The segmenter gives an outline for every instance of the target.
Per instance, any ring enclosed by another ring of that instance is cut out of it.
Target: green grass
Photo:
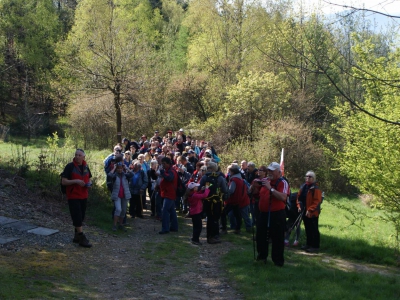
[[[374,274],[341,271],[333,263],[321,257],[308,257],[295,252],[287,251],[285,255],[285,267],[275,267],[269,259],[266,265],[262,262],[254,262],[252,250],[248,247],[232,250],[225,256],[223,261],[228,275],[237,285],[238,290],[248,299],[400,299],[399,288],[400,280],[399,276],[385,276]]]
[[[229,277],[237,286],[238,291],[244,295],[246,299],[400,299],[400,277],[397,269],[387,271],[390,275],[380,275],[376,272],[356,271],[348,271],[340,269],[333,260],[338,258],[361,264],[368,263],[391,266],[396,266],[398,262],[394,250],[395,242],[392,236],[394,229],[392,225],[379,219],[383,211],[373,210],[362,204],[360,200],[334,195],[325,199],[319,221],[319,225],[321,236],[321,254],[312,256],[304,255],[301,250],[285,250],[285,264],[283,268],[275,267],[269,256],[266,266],[263,262],[254,262],[252,235],[246,232],[240,235],[229,234],[223,239],[234,244],[231,251],[224,256],[223,263]],[[302,227],[301,243],[305,243],[304,227]]]
[[[0,299],[75,299],[82,294],[83,290],[87,291],[91,287],[85,287],[74,279],[65,275],[70,273],[73,267],[73,262],[69,261],[65,255],[60,251],[40,251],[38,252],[25,252],[12,254],[12,258],[6,255],[2,256],[0,260],[0,280],[1,284],[0,293]]]

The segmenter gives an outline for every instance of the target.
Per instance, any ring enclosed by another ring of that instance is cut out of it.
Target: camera
[[[121,162],[119,162],[115,165],[120,166],[122,166],[125,165]]]
[[[263,182],[262,181],[258,181],[258,183],[261,187],[263,184]]]

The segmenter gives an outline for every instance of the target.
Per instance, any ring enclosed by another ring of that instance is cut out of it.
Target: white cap
[[[189,182],[188,189],[190,189],[190,190],[196,187],[200,186],[200,184],[194,182],[191,182],[190,184]]]
[[[182,132],[184,131],[182,127],[181,129],[178,130]]]
[[[269,164],[267,168],[269,170],[274,171],[278,169],[280,169],[280,164],[277,163],[277,162],[273,162]]]
[[[204,152],[207,153],[212,154],[212,150],[208,149]]]

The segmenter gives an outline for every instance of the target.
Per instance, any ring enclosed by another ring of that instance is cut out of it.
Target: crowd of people
[[[274,264],[282,267],[284,263],[284,248],[289,245],[291,231],[295,228],[296,235],[292,246],[298,246],[300,234],[300,222],[304,222],[307,243],[301,248],[309,252],[317,252],[319,248],[319,240],[318,220],[322,195],[316,181],[316,174],[312,171],[308,171],[298,193],[291,194],[288,181],[282,176],[280,165],[276,162],[257,167],[253,162],[241,161],[231,162],[225,174],[218,164],[220,160],[212,143],[192,139],[190,135],[186,135],[182,128],[174,134],[169,130],[163,138],[156,130],[150,140],[143,134],[140,141],[134,141],[124,138],[121,144],[115,145],[113,152],[104,159],[104,167],[108,187],[114,206],[112,217],[112,230],[126,230],[126,214],[133,218],[143,218],[143,210],[147,208],[146,196],[150,201],[151,216],[162,222],[159,234],[165,234],[178,231],[177,211],[192,219],[193,231],[191,242],[195,245],[201,245],[202,220],[206,219],[206,228],[207,244],[221,244],[221,236],[228,233],[228,223],[235,234],[240,234],[244,222],[246,231],[254,233],[254,224],[256,229],[255,240],[258,254],[256,260],[267,261],[269,244],[271,243],[271,257]],[[82,232],[82,223],[85,213],[87,192],[90,187],[90,172],[84,160],[84,152],[79,148],[75,154],[74,161],[65,168],[62,183],[67,185],[67,197],[75,231],[74,241],[85,247],[92,246]],[[79,187],[79,196],[73,186]]]

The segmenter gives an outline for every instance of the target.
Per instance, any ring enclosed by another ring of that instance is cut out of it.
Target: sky
[[[351,6],[357,8],[363,8],[383,13],[381,14],[370,12],[365,12],[366,17],[373,22],[379,27],[384,28],[390,25],[400,28],[400,0],[294,0],[297,6],[302,5],[303,10],[308,11],[313,11],[316,9],[323,12],[328,18],[337,19],[337,13],[344,14],[351,11],[351,8],[343,6]],[[397,18],[392,18],[382,15],[387,13],[388,15],[397,16]]]

